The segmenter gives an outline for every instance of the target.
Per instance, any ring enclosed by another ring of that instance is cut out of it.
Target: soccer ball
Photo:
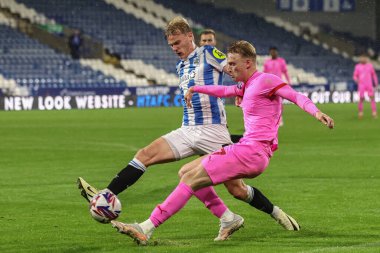
[[[119,215],[121,212],[121,203],[117,197],[116,195],[111,192],[107,191],[106,191],[98,193],[94,196],[90,202],[89,207],[91,216],[97,221],[103,223],[108,223],[112,220],[116,219]]]

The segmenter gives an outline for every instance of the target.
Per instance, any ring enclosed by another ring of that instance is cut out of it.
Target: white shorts
[[[220,149],[223,145],[232,143],[227,127],[225,125],[215,124],[210,125],[188,126],[183,126],[163,136],[162,136],[169,144],[174,153],[177,160],[183,159],[190,156],[195,155],[201,155],[208,154],[216,150]]]

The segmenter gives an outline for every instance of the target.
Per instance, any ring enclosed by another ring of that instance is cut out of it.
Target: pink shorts
[[[373,86],[367,85],[362,85],[360,86],[359,87],[359,96],[360,98],[364,98],[365,94],[366,91],[370,97],[374,96],[374,91]]]
[[[222,183],[233,179],[248,178],[253,178],[258,176],[265,170],[269,163],[270,158],[272,155],[271,144],[267,142],[253,141],[244,141],[224,147],[214,152],[207,156],[202,160],[202,164],[212,181],[214,185]]]

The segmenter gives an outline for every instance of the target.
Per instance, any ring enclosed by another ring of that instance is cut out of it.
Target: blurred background
[[[5,110],[46,109],[64,109],[79,108],[78,101],[71,98],[88,96],[95,101],[94,108],[106,108],[136,106],[181,106],[175,65],[178,59],[167,44],[163,34],[166,23],[177,15],[187,18],[195,33],[197,43],[201,30],[208,28],[215,30],[219,49],[224,52],[231,41],[242,39],[252,42],[257,50],[260,70],[271,46],[277,47],[280,56],[287,61],[290,79],[294,88],[310,95],[314,102],[355,102],[356,86],[351,77],[359,54],[365,52],[379,75],[380,71],[380,1],[373,0],[166,0],[0,0],[0,109]],[[82,108],[91,108],[87,101]],[[101,96],[98,104],[95,96]]]

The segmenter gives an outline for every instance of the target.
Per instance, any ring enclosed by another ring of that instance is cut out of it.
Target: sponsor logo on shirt
[[[243,90],[243,87],[244,83],[242,82],[238,82],[237,84],[237,88],[241,90],[242,88]]]
[[[195,70],[193,70],[189,73],[187,73],[181,76],[180,79],[181,84],[186,82],[186,83],[190,82],[188,81],[195,78]]]
[[[213,52],[213,56],[216,58],[221,60],[226,58],[226,55],[217,49],[215,47],[212,52]]]
[[[200,61],[198,57],[196,57],[193,62],[194,65],[199,65],[199,63]]]

